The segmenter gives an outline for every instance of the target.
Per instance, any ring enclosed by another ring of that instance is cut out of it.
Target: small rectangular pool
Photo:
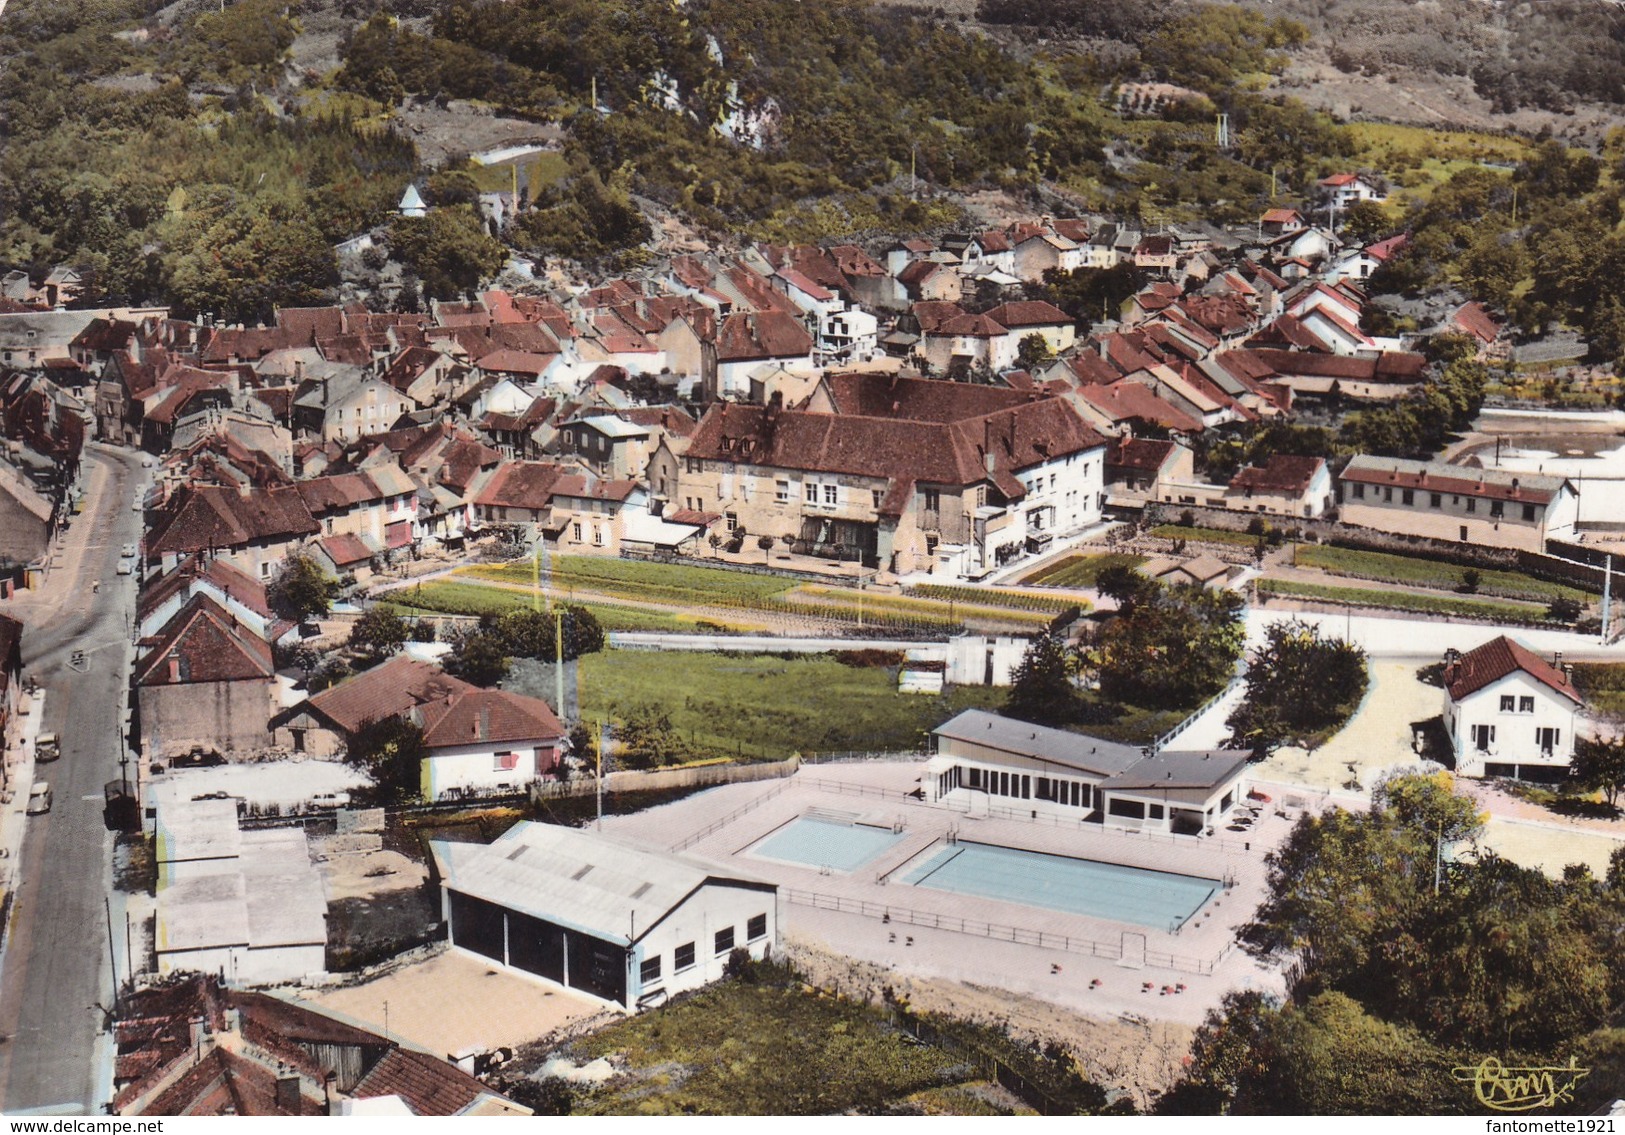
[[[801,816],[773,832],[752,849],[755,855],[782,861],[843,872],[851,872],[865,865],[904,837],[886,828],[809,816]]]
[[[1216,880],[983,844],[961,842],[940,849],[901,878],[906,884],[1041,907],[1164,930],[1180,926],[1201,908],[1223,884]]]

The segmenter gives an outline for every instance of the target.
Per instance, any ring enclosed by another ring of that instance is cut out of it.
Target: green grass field
[[[669,712],[674,729],[697,755],[743,756],[758,759],[782,759],[793,754],[854,750],[913,750],[923,746],[928,731],[967,707],[995,708],[1004,701],[1005,690],[985,687],[953,687],[941,697],[898,693],[893,669],[848,667],[826,655],[715,654],[609,650],[581,658],[578,673],[582,713],[586,720],[622,717],[636,706],[658,706]]]
[[[1297,545],[1294,550],[1294,563],[1298,566],[1315,568],[1337,575],[1449,590],[1454,590],[1462,585],[1467,568],[1437,561],[1393,554],[1318,545]],[[1521,572],[1480,569],[1479,591],[1486,595],[1546,602],[1556,598],[1571,598],[1584,603],[1592,599],[1592,594],[1577,587],[1541,580]]]
[[[1575,663],[1573,673],[1574,683],[1584,697],[1589,708],[1596,712],[1609,715],[1625,714],[1625,663]]]
[[[577,1060],[613,1055],[628,1073],[576,1102],[577,1114],[826,1115],[882,1112],[919,1093],[980,1078],[964,1058],[909,1038],[857,1004],[791,988],[726,980],[678,1001],[617,1022],[571,1044],[570,1052]],[[952,1111],[951,1096],[936,1096],[937,1104]]]
[[[1150,529],[1152,535],[1170,539],[1224,544],[1251,547],[1257,544],[1258,537],[1245,532],[1196,526],[1192,527],[1174,524],[1163,524]]]
[[[502,614],[514,610],[532,608],[531,595],[475,584],[434,581],[420,587],[389,592],[380,604],[403,615],[459,614],[464,615]],[[580,604],[595,615],[605,630],[670,631],[692,632],[705,629],[699,626],[701,619],[680,614],[609,604]]]
[[[1136,567],[1145,562],[1145,557],[1121,553],[1096,554],[1068,556],[1023,578],[1020,582],[1025,585],[1060,587],[1092,588],[1097,585],[1099,573],[1109,567],[1120,566]]]
[[[1471,616],[1520,622],[1538,622],[1543,620],[1544,610],[1540,607],[1493,600],[1424,595],[1397,591],[1329,586],[1286,580],[1260,579],[1257,586],[1261,594],[1312,599],[1424,613]]]

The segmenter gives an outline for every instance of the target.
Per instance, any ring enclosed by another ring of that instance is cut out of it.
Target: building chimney
[[[172,656],[167,659],[168,677],[168,681],[173,684],[180,682],[180,658]]]
[[[275,1100],[278,1111],[287,1114],[301,1114],[300,1078],[297,1073],[278,1074],[275,1089]]]
[[[483,740],[489,739],[491,734],[490,715],[490,708],[484,705],[480,710],[478,726],[479,738]]]
[[[1553,652],[1553,666],[1561,669],[1563,664],[1563,652],[1559,650]]]

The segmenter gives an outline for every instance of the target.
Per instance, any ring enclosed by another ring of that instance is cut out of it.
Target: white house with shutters
[[[1563,776],[1573,757],[1575,735],[1584,703],[1559,659],[1547,661],[1504,634],[1466,653],[1447,653],[1444,672],[1444,722],[1452,743],[1458,773],[1465,776],[1549,780]]]

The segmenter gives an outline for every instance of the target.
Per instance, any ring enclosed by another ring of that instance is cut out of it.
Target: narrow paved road
[[[85,452],[86,506],[67,534],[65,553],[43,603],[31,599],[17,605],[24,622],[24,670],[47,690],[42,728],[60,733],[62,758],[37,770],[54,788],[54,808],[48,815],[29,817],[20,865],[21,876],[0,983],[0,1108],[9,1113],[37,1109],[99,1113],[103,1103],[96,1058],[97,1038],[113,993],[103,901],[110,883],[113,838],[102,822],[102,786],[117,775],[126,672],[125,657],[135,602],[135,577],[115,574],[122,544],[139,541],[141,517],[130,508],[139,475],[139,455],[97,447]],[[74,649],[86,652],[83,672],[70,665]]]

